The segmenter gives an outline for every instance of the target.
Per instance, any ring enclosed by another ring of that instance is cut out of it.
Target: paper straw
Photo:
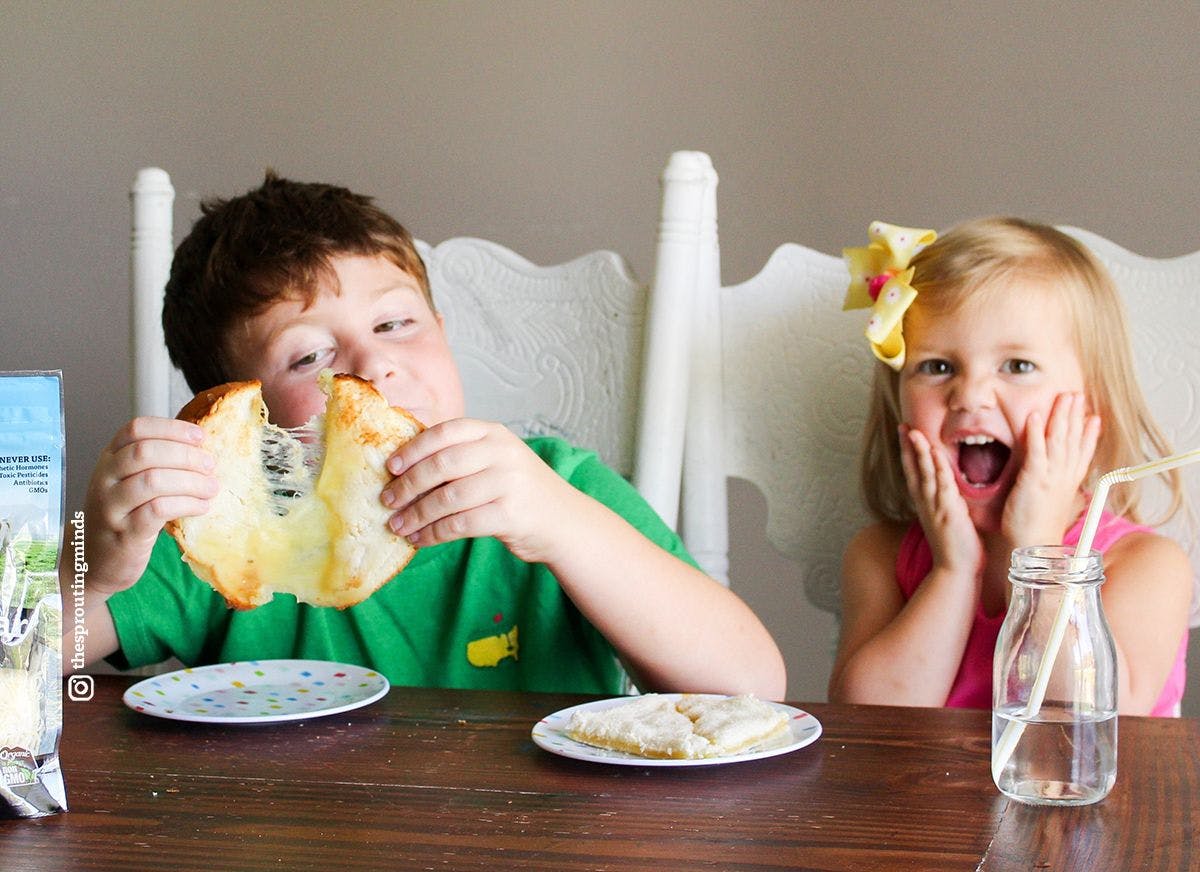
[[[1160,459],[1136,466],[1117,469],[1105,474],[1100,478],[1088,511],[1075,553],[1075,557],[1086,557],[1090,549],[1101,515],[1108,491],[1112,484],[1131,481],[1153,474],[1162,472],[1200,460],[1200,448],[1188,452]]]
[[[1153,474],[1159,473],[1200,460],[1200,449],[1159,459],[1135,466],[1116,469],[1101,475],[1089,506],[1074,555],[1077,560],[1088,556],[1106,500],[1108,491],[1113,484],[1132,481]],[[1055,617],[1023,717],[1034,717],[1041,709],[1053,664],[1057,657],[1069,620],[1075,593],[1071,590],[1064,598]],[[1008,723],[993,755],[992,775],[994,780],[998,782],[1000,774],[1010,758],[1024,730],[1024,722],[1012,720]]]

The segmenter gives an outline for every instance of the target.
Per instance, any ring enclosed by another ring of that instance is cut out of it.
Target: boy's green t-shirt
[[[171,536],[160,534],[146,572],[136,585],[108,600],[121,650],[109,660],[121,668],[151,664],[175,656],[186,665],[275,658],[317,659],[357,664],[378,670],[395,685],[601,693],[622,693],[624,674],[609,643],[578,611],[544,565],[521,562],[494,538],[467,539],[419,549],[406,568],[364,602],[343,610],[302,605],[291,595],[277,594],[271,602],[247,612],[229,609],[220,595],[189,570]],[[588,452],[555,438],[527,439],[531,448],[573,486],[614,510],[655,543],[695,566],[679,539],[630,484]]]

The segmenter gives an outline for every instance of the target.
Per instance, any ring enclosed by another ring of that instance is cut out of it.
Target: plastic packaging
[[[63,720],[61,671],[62,609],[57,569],[63,528],[64,429],[60,372],[18,372],[0,374],[0,817],[34,817],[66,810],[65,789],[57,755]]]

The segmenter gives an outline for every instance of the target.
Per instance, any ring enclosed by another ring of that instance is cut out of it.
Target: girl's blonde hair
[[[952,313],[973,294],[999,293],[1016,274],[1060,295],[1072,318],[1075,347],[1082,368],[1089,407],[1102,418],[1101,434],[1085,486],[1090,487],[1101,473],[1170,454],[1170,446],[1152,418],[1135,376],[1123,305],[1109,273],[1082,243],[1052,227],[1007,217],[982,218],[959,225],[918,254],[912,262],[918,305],[927,312]],[[864,441],[860,482],[868,508],[877,519],[904,523],[916,518],[902,470],[897,429],[899,422],[899,374],[883,363],[876,364]],[[1139,512],[1140,491],[1134,481],[1110,492],[1109,509],[1136,522],[1148,522]],[[1153,523],[1166,522],[1182,505],[1183,493],[1178,470],[1169,474],[1170,505]]]

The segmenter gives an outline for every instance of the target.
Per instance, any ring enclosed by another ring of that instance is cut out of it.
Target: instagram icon
[[[91,700],[94,694],[94,680],[91,675],[83,674],[76,674],[68,677],[67,682],[67,694],[69,699],[75,702],[85,702]]]

